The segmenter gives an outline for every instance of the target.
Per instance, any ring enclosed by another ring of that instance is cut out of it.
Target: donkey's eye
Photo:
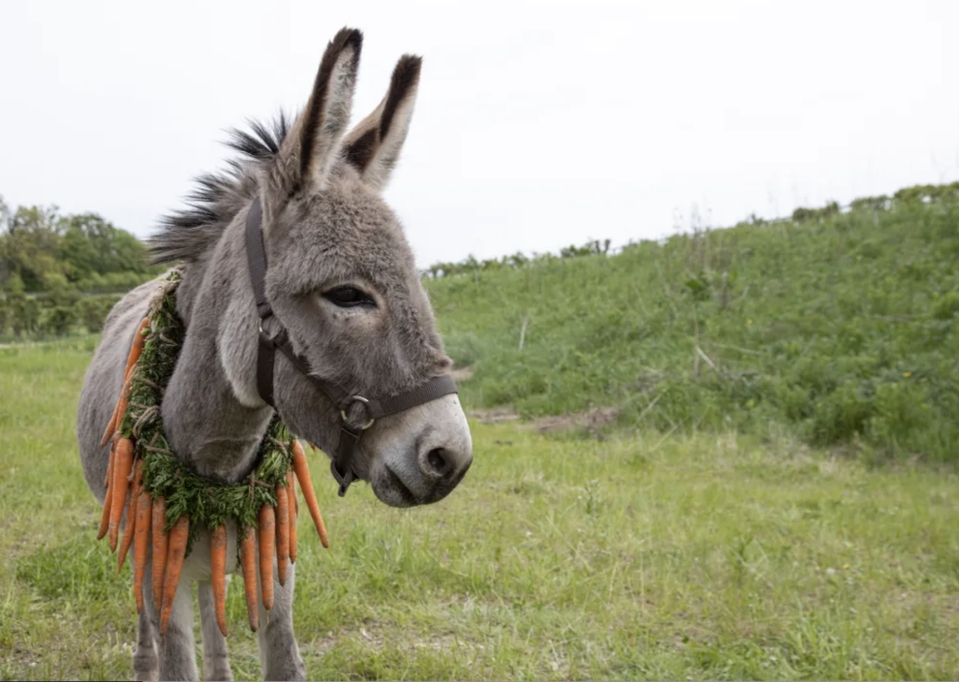
[[[351,286],[340,286],[329,291],[324,294],[326,298],[336,305],[342,307],[349,307],[362,306],[375,307],[376,305],[372,297],[361,290]]]

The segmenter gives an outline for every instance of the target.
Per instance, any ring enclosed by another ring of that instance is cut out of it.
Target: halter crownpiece
[[[379,419],[457,392],[456,384],[449,375],[440,375],[410,390],[397,395],[378,399],[353,394],[333,382],[314,375],[307,359],[296,353],[282,324],[276,334],[270,335],[263,329],[263,321],[275,315],[265,293],[265,280],[267,265],[262,229],[262,204],[258,196],[252,203],[247,216],[245,232],[249,271],[256,303],[259,328],[257,368],[257,390],[262,399],[274,408],[274,366],[277,347],[296,368],[316,385],[334,404],[340,412],[341,425],[336,454],[331,460],[331,473],[339,485],[339,496],[344,496],[350,485],[356,478],[352,465],[353,452],[363,432]],[[349,416],[350,409],[354,404],[363,406],[364,420],[358,424],[352,423]]]

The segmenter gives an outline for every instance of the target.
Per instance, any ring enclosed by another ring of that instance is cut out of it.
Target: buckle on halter
[[[366,406],[366,409],[369,410],[369,399],[359,395],[354,395],[342,404],[340,411],[341,417],[344,423],[348,423],[348,419],[346,411],[352,403],[356,402],[361,403]],[[360,431],[364,431],[372,426],[375,421],[374,417],[368,417],[368,421],[361,426],[355,428]]]
[[[351,467],[347,466],[347,469],[345,473],[341,473],[338,469],[336,460],[334,458],[331,462],[331,473],[334,479],[339,484],[338,497],[344,497],[349,487],[355,479],[355,475]]]

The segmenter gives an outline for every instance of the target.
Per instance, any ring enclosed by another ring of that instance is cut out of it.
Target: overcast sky
[[[421,266],[444,260],[550,250],[591,238],[632,239],[660,237],[688,225],[695,210],[710,225],[730,224],[754,212],[767,218],[834,199],[842,202],[912,184],[959,180],[959,1],[934,2],[704,1],[636,3],[416,2],[245,2],[166,1],[161,3],[4,0],[0,5],[0,123],[0,194],[11,205],[58,204],[64,212],[94,211],[144,238],[152,232],[158,215],[179,205],[193,175],[222,166],[224,129],[304,105],[324,46],[342,25],[355,26],[366,33],[353,119],[360,120],[385,93],[393,65],[402,52],[422,54],[425,61],[413,127],[387,198],[401,217]]]

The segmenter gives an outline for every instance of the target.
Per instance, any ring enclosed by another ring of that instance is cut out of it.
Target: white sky
[[[753,212],[768,217],[790,213],[794,207],[893,191],[904,185],[959,179],[959,1],[847,2],[808,0],[617,3],[441,2],[230,2],[170,1],[159,3],[4,0],[0,6],[0,193],[10,205],[58,204],[64,212],[95,211],[144,238],[152,232],[158,215],[179,205],[193,175],[222,165],[224,129],[305,104],[323,48],[342,25],[356,26],[366,33],[353,119],[360,120],[384,95],[395,60],[406,51],[425,57],[417,109],[404,155],[386,197],[402,218],[419,263],[547,250],[593,238],[632,239],[660,237],[688,224],[695,207],[708,225],[727,225]]]

